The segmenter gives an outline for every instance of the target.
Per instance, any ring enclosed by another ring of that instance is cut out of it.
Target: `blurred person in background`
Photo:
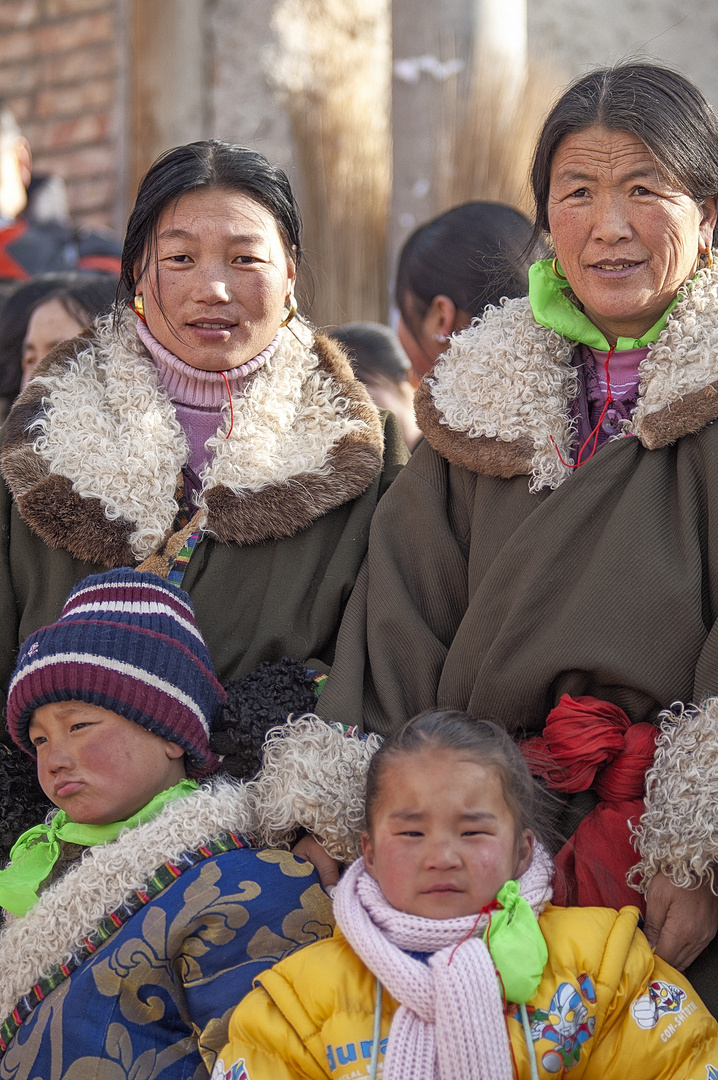
[[[98,316],[109,313],[116,298],[118,279],[110,275],[95,275],[83,274],[70,276],[75,279],[51,292],[32,308],[22,346],[22,373],[21,388],[25,386],[42,360],[59,344],[91,328]]]
[[[477,201],[458,206],[419,227],[407,240],[400,254],[395,290],[396,302],[400,312],[398,336],[412,364],[417,380],[425,375],[448,346],[451,335],[467,327],[473,319],[482,315],[487,305],[497,305],[503,297],[511,299],[525,295],[528,287],[528,269],[533,257],[545,254],[532,247],[532,225],[524,215],[511,207],[496,203]]]
[[[397,336],[389,327],[378,323],[359,322],[347,324],[330,332],[328,336],[342,344],[350,359],[355,374],[366,386],[377,407],[393,412],[399,420],[407,447],[412,451],[420,437],[420,431],[415,421],[413,404],[414,390],[411,380],[411,364]]]
[[[91,325],[97,315],[111,309],[119,279],[111,275],[68,271],[38,275],[30,280],[14,286],[0,308],[0,423],[4,420],[23,383],[23,371],[22,360],[29,322],[33,313],[51,294],[58,293],[58,304],[49,309],[57,314],[56,327],[45,324],[50,336],[43,335],[44,341],[51,346],[78,333]],[[36,332],[28,343],[28,362],[38,354],[38,348],[44,348]],[[45,348],[41,356],[46,355],[50,348]],[[44,320],[39,317],[39,330]]]
[[[119,274],[121,245],[109,230],[77,228],[70,220],[63,195],[63,182],[57,177],[38,177],[33,184],[31,150],[10,109],[0,100],[0,295],[7,294],[7,282],[24,281],[37,274],[53,271],[81,269]],[[32,192],[32,201],[28,204],[28,190]]]

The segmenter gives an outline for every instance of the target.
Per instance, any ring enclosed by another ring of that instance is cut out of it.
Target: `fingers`
[[[315,837],[306,834],[291,851],[294,855],[312,863],[318,873],[323,887],[328,889],[338,884],[340,873],[339,864],[330,856]]]

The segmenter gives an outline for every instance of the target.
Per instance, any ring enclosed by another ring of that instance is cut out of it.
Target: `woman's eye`
[[[634,193],[640,196],[649,195],[651,194],[650,190],[643,186],[639,185],[634,188]]]
[[[241,255],[236,257],[234,261],[243,265],[251,265],[262,261],[259,256],[255,255]]]
[[[186,254],[172,254],[163,256],[161,261],[168,263],[174,263],[184,265],[191,262],[191,258]]]
[[[571,193],[570,197],[575,198],[582,198],[588,196],[588,190],[585,188],[580,188],[575,190]]]
[[[398,834],[399,835],[409,837],[420,837],[424,835],[420,831],[412,830],[405,830]]]
[[[31,739],[32,745],[37,747],[43,744],[47,741],[45,737],[39,736],[35,736],[37,737]]]

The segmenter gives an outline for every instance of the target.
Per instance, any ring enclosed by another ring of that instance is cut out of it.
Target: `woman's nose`
[[[595,214],[592,232],[592,238],[611,245],[631,238],[633,234],[624,199],[617,197],[607,197],[602,199],[598,199],[595,204]]]
[[[220,274],[208,274],[199,281],[196,286],[193,299],[197,302],[213,304],[218,303],[228,303],[230,299],[229,289],[227,283]]]

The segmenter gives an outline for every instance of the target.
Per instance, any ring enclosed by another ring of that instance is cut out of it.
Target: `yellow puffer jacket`
[[[539,921],[548,946],[549,958],[539,989],[527,1008],[539,1078],[551,1080],[567,1075],[576,1080],[718,1080],[718,1026],[688,982],[679,973],[654,956],[643,933],[637,929],[638,909],[560,908],[549,906]],[[334,936],[298,951],[258,977],[253,991],[239,1004],[230,1021],[229,1040],[215,1066],[211,1080],[356,1080],[369,1076],[377,982],[337,929]],[[519,1080],[531,1080],[531,1064],[519,1009],[512,1004],[507,1019]],[[380,1071],[392,1017],[398,1005],[385,991],[381,1018]]]

